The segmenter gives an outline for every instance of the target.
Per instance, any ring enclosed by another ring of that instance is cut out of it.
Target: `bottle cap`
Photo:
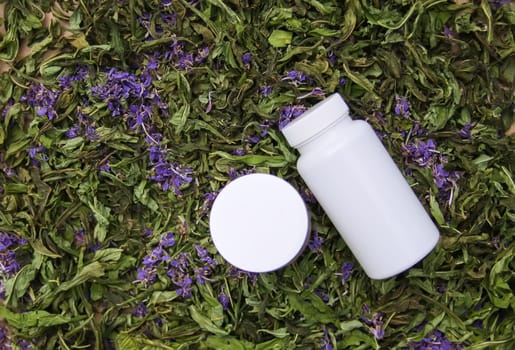
[[[297,118],[284,127],[282,131],[290,146],[295,147],[324,130],[342,118],[349,117],[349,108],[339,93],[335,93],[310,108]]]
[[[279,269],[294,260],[300,253],[304,247],[309,237],[309,215],[304,202],[298,192],[287,182],[276,176],[265,174],[248,174],[240,177],[226,185],[216,198],[211,209],[209,225],[213,242],[219,253],[230,263],[240,269],[251,272],[268,272]]]

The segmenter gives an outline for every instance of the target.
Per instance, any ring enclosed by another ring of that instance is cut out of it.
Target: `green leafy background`
[[[513,138],[515,75],[515,6],[485,1],[357,1],[297,1],[206,0],[195,3],[173,0],[168,8],[158,1],[94,1],[62,2],[15,0],[0,3],[3,12],[0,48],[0,104],[7,112],[0,120],[0,152],[4,172],[0,172],[0,231],[13,233],[29,241],[15,252],[23,266],[15,276],[4,280],[6,295],[0,306],[0,318],[13,339],[29,339],[37,349],[315,349],[326,336],[336,349],[404,349],[438,329],[451,341],[470,349],[513,349],[515,345],[514,251],[515,199]],[[171,231],[177,234],[176,252],[194,252],[193,244],[202,244],[221,261],[210,241],[204,194],[220,190],[229,180],[228,169],[274,173],[288,180],[301,192],[307,191],[295,168],[297,154],[289,147],[275,124],[256,145],[248,141],[266,120],[278,123],[281,106],[300,103],[315,104],[320,98],[296,99],[317,85],[327,93],[341,92],[356,119],[366,119],[383,137],[384,144],[401,169],[405,171],[402,130],[409,130],[413,122],[394,114],[395,96],[406,96],[412,116],[438,145],[438,150],[448,158],[448,168],[462,174],[452,198],[439,198],[429,170],[420,168],[406,178],[439,226],[442,241],[422,263],[397,277],[382,281],[371,281],[358,266],[344,285],[339,275],[342,262],[355,260],[317,203],[309,205],[313,227],[325,241],[320,251],[305,251],[293,264],[276,272],[257,276],[257,280],[229,278],[230,265],[220,264],[208,283],[195,285],[191,299],[179,297],[164,273],[149,287],[134,282],[138,265],[155,242],[141,237],[145,227],[159,233]],[[169,107],[169,115],[156,115],[153,121],[159,127],[175,160],[192,168],[195,180],[181,189],[182,195],[162,190],[147,178],[148,152],[141,132],[129,130],[123,121],[112,118],[104,102],[81,106],[90,86],[106,79],[102,69],[110,67],[139,73],[134,61],[168,46],[174,33],[193,50],[205,44],[211,50],[206,62],[187,71],[162,63],[153,85]],[[19,100],[33,81],[56,90],[57,78],[73,73],[78,63],[92,68],[87,81],[61,93],[56,105],[57,117],[50,121]],[[67,139],[65,133],[75,119],[78,108],[86,108],[93,115],[99,139],[92,143],[82,137]],[[363,319],[363,305],[383,314],[385,337],[376,340]],[[281,78],[293,68],[312,77],[314,86],[295,86]],[[39,144],[47,149],[48,160],[38,168],[31,165],[27,149]],[[74,231],[84,227],[88,243],[98,246],[96,251],[73,244]],[[162,21],[160,13],[177,13],[176,24],[167,28]],[[222,290],[231,298],[229,307],[225,312],[216,297]],[[146,317],[136,317],[131,313],[139,303],[149,308]],[[471,138],[460,138],[458,131],[472,122]],[[111,172],[98,172],[98,167],[108,156]],[[272,95],[264,97],[258,92],[262,86],[273,86]],[[147,13],[151,14],[147,29],[137,20]],[[15,176],[6,176],[5,165],[17,170]],[[24,46],[29,46],[33,54],[20,58]],[[252,53],[250,65],[242,61],[243,53]],[[240,147],[247,152],[243,157],[232,153]],[[44,23],[45,13],[52,13],[54,20]],[[329,299],[326,303],[315,291],[323,291]],[[374,116],[379,112],[384,116],[384,123]],[[445,36],[445,25],[454,32]]]

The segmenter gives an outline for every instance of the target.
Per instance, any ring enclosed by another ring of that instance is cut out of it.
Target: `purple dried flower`
[[[74,124],[72,127],[67,130],[65,134],[67,138],[74,138],[78,136],[81,129],[78,125],[79,124]]]
[[[328,303],[330,299],[328,294],[326,292],[319,290],[315,289],[317,290],[314,290],[314,294],[321,298],[325,303]]]
[[[443,164],[437,164],[432,167],[433,173],[433,177],[436,185],[438,189],[446,191],[456,185],[455,184],[460,177],[459,173],[455,172],[449,172],[445,170]]]
[[[24,339],[20,339],[16,341],[17,345],[20,350],[32,350],[33,348],[32,344],[28,340]]]
[[[250,65],[252,61],[252,54],[249,52],[247,52],[242,55],[242,61],[243,63],[247,68],[251,66]]]
[[[87,66],[83,65],[78,65],[75,70],[75,74],[72,74],[60,77],[58,79],[60,87],[64,90],[69,88],[70,86],[71,88],[72,83],[78,81],[82,81],[86,78],[89,73],[89,69]]]
[[[328,331],[326,327],[325,326],[323,327],[324,339],[323,337],[320,341],[320,349],[327,350],[332,350],[333,348],[333,347]]]
[[[48,161],[48,156],[45,154],[46,148],[42,146],[38,146],[30,148],[29,149],[29,156],[31,160],[31,164],[37,167],[39,167],[41,164],[39,160]]]
[[[192,279],[187,275],[186,275],[180,280],[172,282],[177,286],[179,287],[176,291],[178,295],[184,298],[188,298],[192,296],[191,285],[192,287]]]
[[[394,110],[396,115],[401,115],[406,118],[410,116],[411,114],[409,110],[410,110],[410,105],[406,98],[401,96],[397,95],[395,99],[396,99],[396,104]]]
[[[104,162],[100,164],[98,169],[100,170],[98,171],[105,172],[110,172],[111,170],[110,166],[108,162]]]
[[[207,250],[201,246],[197,244],[194,245],[194,246],[196,250],[197,254],[201,261],[206,263],[209,267],[214,267],[218,265],[218,261],[210,256]]]
[[[373,334],[375,338],[379,340],[383,338],[385,333],[383,327],[384,322],[383,321],[383,314],[380,312],[376,312],[370,319],[366,317],[362,317],[362,319],[369,328],[369,331]],[[365,312],[369,315],[370,312]],[[368,307],[367,305],[367,307],[368,311],[370,311]],[[365,306],[364,309],[365,311]]]
[[[260,87],[259,91],[261,95],[265,97],[270,95],[271,94],[273,89],[272,86],[268,85]]]
[[[177,21],[177,14],[175,13],[171,14],[161,13],[161,15],[160,16],[164,23],[169,26],[175,26],[175,25]],[[171,1],[170,2],[171,4]]]
[[[57,92],[51,90],[46,87],[41,83],[35,83],[33,82],[30,86],[28,90],[24,95],[20,97],[20,102],[24,102],[28,105],[32,107],[36,108],[36,112],[38,116],[46,116],[50,120],[54,119],[56,115],[55,106],[57,100],[59,96]]]
[[[173,246],[176,243],[175,236],[172,232],[168,232],[162,236],[160,241],[160,245],[166,248]]]
[[[266,119],[260,124],[261,132],[261,137],[266,137],[268,134],[269,129],[273,126],[273,124],[270,120]]]
[[[176,258],[170,261],[169,266],[167,273],[168,276],[173,279],[183,275],[186,274],[187,271],[190,265],[190,263],[189,259],[190,255],[187,253],[180,253]]]
[[[293,70],[288,72],[287,72],[285,76],[283,76],[282,80],[287,81],[288,81],[293,85],[297,86],[301,84],[305,84],[309,79],[309,77],[304,73],[300,71]]]
[[[490,0],[490,2],[493,6],[495,10],[497,10],[503,6],[509,4],[510,2],[510,0]]]
[[[256,144],[260,142],[261,140],[260,136],[256,135],[252,135],[254,136],[249,136],[247,139],[248,142],[252,144]]]
[[[339,85],[341,86],[345,86],[347,82],[347,79],[345,78],[341,78],[339,81]]]
[[[354,266],[355,266],[354,263],[350,262],[344,262],[341,267],[339,275],[341,275],[343,286],[349,280],[353,272]]]
[[[205,265],[207,266],[198,267],[194,269],[194,276],[197,283],[202,284],[207,280],[209,280],[208,278],[211,274],[211,270],[210,266]]]
[[[209,56],[210,52],[209,47],[207,46],[203,46],[198,49],[196,59],[195,57],[195,62],[199,64],[201,63]]]
[[[330,51],[327,53],[327,57],[329,62],[331,66],[334,66],[336,64],[336,60],[337,58],[333,51]]]
[[[227,310],[228,307],[230,302],[230,298],[225,294],[222,292],[221,291],[217,298],[222,307],[224,311]]]
[[[156,279],[157,275],[157,271],[152,267],[146,267],[146,266],[137,269],[137,282],[139,282],[146,286],[150,285]]]
[[[413,350],[430,350],[428,349],[437,350],[460,350],[463,348],[458,344],[454,343],[445,338],[441,332],[437,330],[433,330],[433,331],[420,341],[416,342],[410,341],[408,344],[408,349]]]
[[[84,134],[87,139],[91,141],[95,141],[99,139],[99,135],[96,132],[96,128],[91,125],[89,125],[85,127],[85,131]]]
[[[282,130],[285,126],[298,117],[306,110],[306,107],[302,105],[290,105],[288,106],[284,106],[280,108],[280,110],[279,129]]]
[[[134,310],[133,309],[132,315],[136,317],[141,317],[139,318],[146,316],[147,312],[147,310],[146,306],[142,304],[138,304]]]
[[[228,275],[230,278],[237,279],[241,279],[248,278],[248,280],[254,283],[257,282],[258,277],[257,273],[250,272],[239,269],[233,266],[232,265],[229,271],[228,270]]]
[[[433,139],[428,139],[427,142],[417,140],[411,143],[402,145],[402,149],[403,149],[407,164],[420,166],[421,167],[425,167],[432,166],[438,159],[439,152],[436,148],[436,143]]]
[[[149,159],[152,165],[151,172],[154,174],[150,176],[150,179],[158,183],[159,186],[165,191],[172,189],[176,195],[181,195],[180,188],[184,185],[192,182],[193,178],[191,177],[192,169],[187,167],[184,167],[174,162],[170,162],[166,158],[167,149],[159,145],[148,148],[150,149]]]
[[[316,252],[320,252],[324,240],[323,238],[319,236],[318,231],[314,231],[308,244],[308,248],[312,251]]]
[[[445,25],[444,27],[443,34],[446,38],[450,38],[451,39],[455,37],[456,35],[456,33],[449,28],[449,27]]]
[[[85,229],[81,229],[74,232],[74,240],[77,245],[82,246],[86,245]]]
[[[13,98],[9,98],[9,99],[5,106],[2,110],[2,111],[0,115],[5,118],[9,110],[14,104],[14,100]]]
[[[0,231],[0,276],[4,276],[8,278],[12,277],[18,272],[21,267],[19,263],[16,259],[16,253],[15,251],[17,247],[26,244],[25,240],[14,235],[9,233]]]
[[[238,148],[236,149],[232,152],[233,154],[238,156],[242,156],[246,154],[245,150],[241,148]]]
[[[462,127],[458,132],[459,136],[463,138],[464,139],[470,139],[471,137],[471,132],[472,126],[470,123]]]

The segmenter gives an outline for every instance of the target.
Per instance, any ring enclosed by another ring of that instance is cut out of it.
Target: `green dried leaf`
[[[52,314],[48,312],[39,310],[37,311],[30,311],[22,313],[15,313],[11,311],[4,306],[0,304],[0,319],[6,321],[10,324],[17,328],[36,327],[50,327],[69,323],[73,319],[56,314]]]
[[[282,30],[274,30],[270,35],[268,39],[268,42],[274,47],[278,48],[285,47],[291,44],[293,36],[294,35],[290,32]]]
[[[202,314],[200,310],[196,307],[194,305],[190,305],[189,310],[190,310],[190,314],[193,320],[198,324],[200,328],[214,334],[223,336],[228,335],[228,332],[218,327],[212,322],[210,318]]]

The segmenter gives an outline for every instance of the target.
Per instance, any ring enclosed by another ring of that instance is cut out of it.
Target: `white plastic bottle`
[[[300,174],[334,225],[369,277],[373,279],[384,279],[395,275],[413,266],[431,251],[439,240],[439,232],[413,191],[369,124],[364,121],[350,119],[348,106],[339,94],[333,94],[308,110],[281,130],[291,146],[297,148],[300,153],[297,165]]]

